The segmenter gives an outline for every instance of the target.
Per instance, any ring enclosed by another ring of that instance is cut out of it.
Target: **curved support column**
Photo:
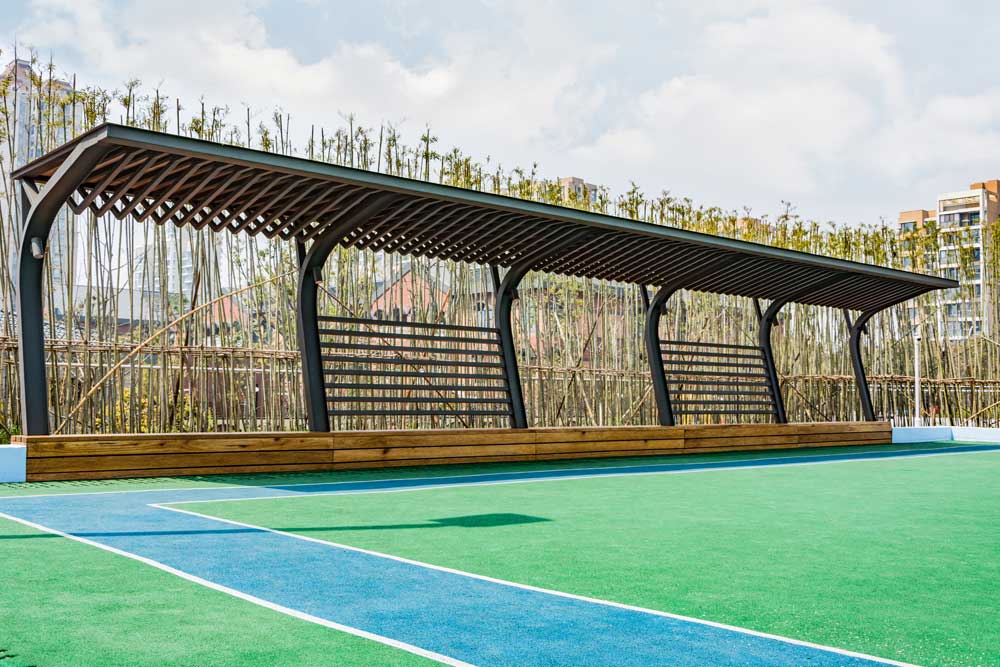
[[[504,372],[508,386],[511,405],[511,415],[510,419],[512,428],[527,428],[527,419],[511,322],[513,302],[518,298],[517,286],[529,270],[527,263],[511,268],[501,282],[496,293],[494,320],[499,333],[503,357]]]
[[[309,430],[315,432],[330,431],[325,392],[325,386],[317,319],[318,285],[322,280],[321,267],[332,250],[332,246],[321,252],[310,252],[300,266],[297,295],[298,309],[296,316],[302,370],[304,397]],[[311,257],[315,261],[311,264],[306,264]]]
[[[766,374],[771,391],[776,423],[787,423],[787,418],[783,396],[774,358],[771,334],[772,329],[777,320],[778,312],[789,302],[786,300],[776,300],[769,305],[759,319],[759,344],[764,358]]]
[[[44,263],[47,241],[53,224],[63,205],[110,149],[106,146],[95,146],[97,138],[77,146],[48,181],[42,190],[33,196],[28,183],[20,183],[20,201],[22,221],[22,233],[17,270],[18,341],[22,432],[27,435],[45,435],[49,433],[48,388],[45,359],[43,295],[44,285]]]
[[[511,415],[510,420],[512,428],[528,428],[527,419],[512,327],[512,312],[513,302],[519,298],[517,287],[523,278],[539,260],[571,244],[581,236],[579,232],[569,231],[550,239],[531,253],[521,258],[519,262],[511,267],[498,286],[499,270],[491,264],[491,273],[495,286],[494,323],[499,332],[505,377],[507,382],[511,404]]]
[[[673,294],[680,288],[667,286],[659,289],[650,301],[646,311],[644,334],[645,345],[660,426],[675,426],[675,421],[666,380],[659,337],[659,326],[660,318],[666,303]]]
[[[771,330],[776,322],[779,311],[790,302],[794,302],[833,286],[847,278],[844,276],[835,276],[815,281],[793,295],[785,298],[773,301],[760,317],[759,336],[759,342],[765,363],[765,369],[771,389],[775,412],[776,423],[787,423],[787,418],[784,401],[774,357],[771,336]]]
[[[866,324],[878,311],[868,311],[861,314],[852,325],[848,317],[850,328],[850,341],[849,345],[853,369],[861,403],[863,416],[866,421],[875,421],[876,417],[871,396],[870,388],[867,379],[860,348],[861,344],[861,337],[866,331]]]
[[[392,197],[379,197],[335,223],[329,230],[320,235],[303,255],[304,246],[299,247],[300,262],[297,291],[297,326],[302,368],[304,396],[309,430],[315,432],[329,432],[330,428],[318,322],[318,286],[322,281],[322,270],[328,257],[341,241],[357,226],[359,221],[377,214],[387,206]]]

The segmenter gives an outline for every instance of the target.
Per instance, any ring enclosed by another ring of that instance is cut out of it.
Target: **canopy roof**
[[[314,240],[350,219],[353,227],[339,242],[345,246],[508,267],[526,263],[534,271],[818,305],[871,312],[933,290],[958,286],[951,280],[799,252],[567,208],[338,166],[325,163],[105,123],[16,171],[14,177],[40,186],[52,178],[76,148],[107,151],[95,166],[82,176],[68,205],[79,214],[87,210],[133,219],[305,241]]]

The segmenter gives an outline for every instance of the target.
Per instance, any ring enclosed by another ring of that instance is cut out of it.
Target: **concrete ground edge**
[[[0,445],[0,483],[17,483],[26,481],[26,445],[21,445],[13,444],[11,445]]]
[[[892,429],[892,443],[896,444],[935,441],[945,441],[949,440],[967,442],[1000,443],[1000,428],[945,426],[910,427],[894,427]]]

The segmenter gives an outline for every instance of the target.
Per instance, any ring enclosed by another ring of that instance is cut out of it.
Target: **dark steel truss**
[[[340,246],[467,262],[509,269],[497,291],[496,318],[513,426],[527,426],[509,322],[518,282],[529,270],[645,285],[745,296],[780,303],[794,302],[859,311],[860,327],[879,311],[929,291],[956,286],[953,281],[532,202],[109,124],[101,126],[13,173],[20,182],[24,233],[19,272],[20,343],[24,432],[32,435],[48,431],[47,393],[42,342],[41,279],[45,247],[54,216],[65,203],[76,213],[109,214],[117,218],[294,240],[300,248],[299,331],[305,389],[311,429],[329,429],[319,328],[316,313],[317,280],[330,251]],[[859,384],[865,381],[858,349],[859,328],[851,344]],[[660,342],[647,330],[647,345]],[[662,392],[657,390],[657,402],[663,415]]]

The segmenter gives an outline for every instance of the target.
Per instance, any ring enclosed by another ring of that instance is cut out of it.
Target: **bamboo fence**
[[[52,421],[64,433],[289,430],[306,427],[294,319],[295,249],[286,244],[145,223],[121,224],[111,218],[67,213],[56,222],[47,257],[47,340]],[[133,80],[117,92],[57,81],[54,65],[33,62],[30,79],[0,81],[0,255],[8,260],[0,276],[0,439],[17,431],[19,410],[13,263],[20,240],[18,202],[10,176],[12,169],[105,120],[387,173],[629,217],[634,219],[863,262],[902,267],[904,258],[933,272],[941,236],[934,227],[904,244],[886,224],[853,227],[803,220],[790,206],[774,217],[761,217],[699,205],[666,192],[651,196],[634,188],[615,198],[602,188],[593,197],[565,196],[558,183],[524,170],[476,160],[457,148],[440,152],[430,129],[408,146],[395,126],[366,127],[349,115],[339,128],[310,128],[304,147],[293,144],[288,114],[237,117],[226,107],[199,106],[194,112]],[[628,425],[656,423],[642,337],[642,300],[635,286],[531,273],[521,287],[514,320],[530,423],[544,425]],[[996,425],[1000,422],[1000,344],[981,333],[950,339],[941,319],[942,294],[931,294],[882,314],[870,322],[864,350],[878,413],[904,424],[913,421],[913,333],[921,333],[924,423]],[[330,258],[320,305],[323,313],[480,325],[492,319],[492,289],[488,270],[457,263],[342,250]],[[860,419],[843,314],[823,308],[787,306],[774,333],[775,351],[791,421]],[[731,296],[683,293],[672,300],[660,330],[671,338],[739,343],[756,342],[756,313],[751,301]],[[424,417],[340,418],[334,428],[390,428],[470,425]],[[987,233],[987,289],[996,284],[997,234]],[[999,322],[994,302],[986,315],[994,325]],[[480,417],[482,426],[503,424]],[[966,256],[963,271],[974,270]],[[972,287],[961,288],[972,301]]]

